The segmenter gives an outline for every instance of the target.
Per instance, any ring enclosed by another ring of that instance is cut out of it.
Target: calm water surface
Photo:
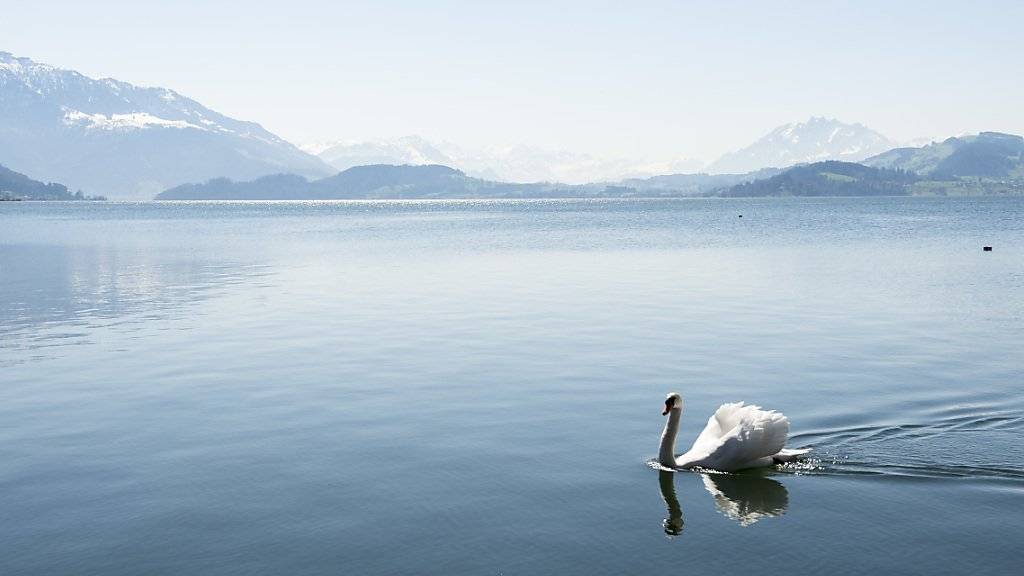
[[[0,573],[7,575],[264,574],[706,574],[713,570],[798,574],[1008,574],[1020,569],[1024,551],[1024,199],[898,199],[257,203],[0,203]],[[674,389],[686,396],[680,451],[721,402],[743,400],[783,411],[792,419],[792,446],[813,446],[815,458],[799,466],[732,475],[660,472],[647,464],[657,451],[663,396]]]

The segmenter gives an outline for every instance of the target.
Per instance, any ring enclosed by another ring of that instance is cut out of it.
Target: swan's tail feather
[[[777,463],[783,463],[795,461],[812,450],[811,448],[807,448],[803,449],[783,449],[771,457]]]

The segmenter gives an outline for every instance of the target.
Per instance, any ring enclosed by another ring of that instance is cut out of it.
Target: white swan
[[[698,467],[728,472],[772,465],[776,463],[793,461],[811,449],[791,450],[784,449],[789,429],[789,420],[782,414],[775,411],[766,411],[755,405],[745,406],[743,402],[724,404],[716,411],[689,451],[677,457],[673,453],[683,406],[682,397],[677,393],[671,393],[666,397],[664,414],[669,416],[662,435],[658,462],[663,466],[673,468],[689,468]]]

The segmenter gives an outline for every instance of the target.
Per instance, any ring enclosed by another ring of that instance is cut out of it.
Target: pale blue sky
[[[95,76],[173,88],[221,112],[260,123],[290,140],[370,139],[415,134],[470,146],[523,144],[607,155],[685,156],[708,159],[744,145],[775,126],[817,114],[865,124],[899,140],[997,129],[1024,134],[1024,1],[933,2],[586,2],[384,1],[354,3],[317,0],[270,2],[96,0],[27,2],[0,0],[0,49]]]

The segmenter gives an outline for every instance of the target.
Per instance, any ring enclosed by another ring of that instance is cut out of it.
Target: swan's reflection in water
[[[782,484],[775,480],[764,476],[764,472],[748,472],[735,474],[715,473],[704,473],[700,474],[704,487],[712,497],[716,508],[720,513],[744,526],[749,526],[765,518],[775,517],[784,514],[788,507],[788,492]],[[659,474],[659,484],[662,497],[668,509],[669,516],[663,522],[663,527],[666,534],[676,536],[682,533],[684,523],[681,506],[676,495],[673,472],[662,470]]]
[[[675,493],[674,478],[674,473],[662,469],[659,473],[659,483],[662,497],[668,508],[669,517],[663,520],[663,526],[665,533],[671,536],[677,536],[681,534],[684,526],[684,522],[682,514],[682,510]]]
[[[779,516],[785,513],[788,506],[788,493],[785,487],[776,480],[759,475],[737,474],[702,474],[702,479],[705,489],[712,495],[717,510],[725,516],[738,522],[743,526],[748,526],[762,519]]]

